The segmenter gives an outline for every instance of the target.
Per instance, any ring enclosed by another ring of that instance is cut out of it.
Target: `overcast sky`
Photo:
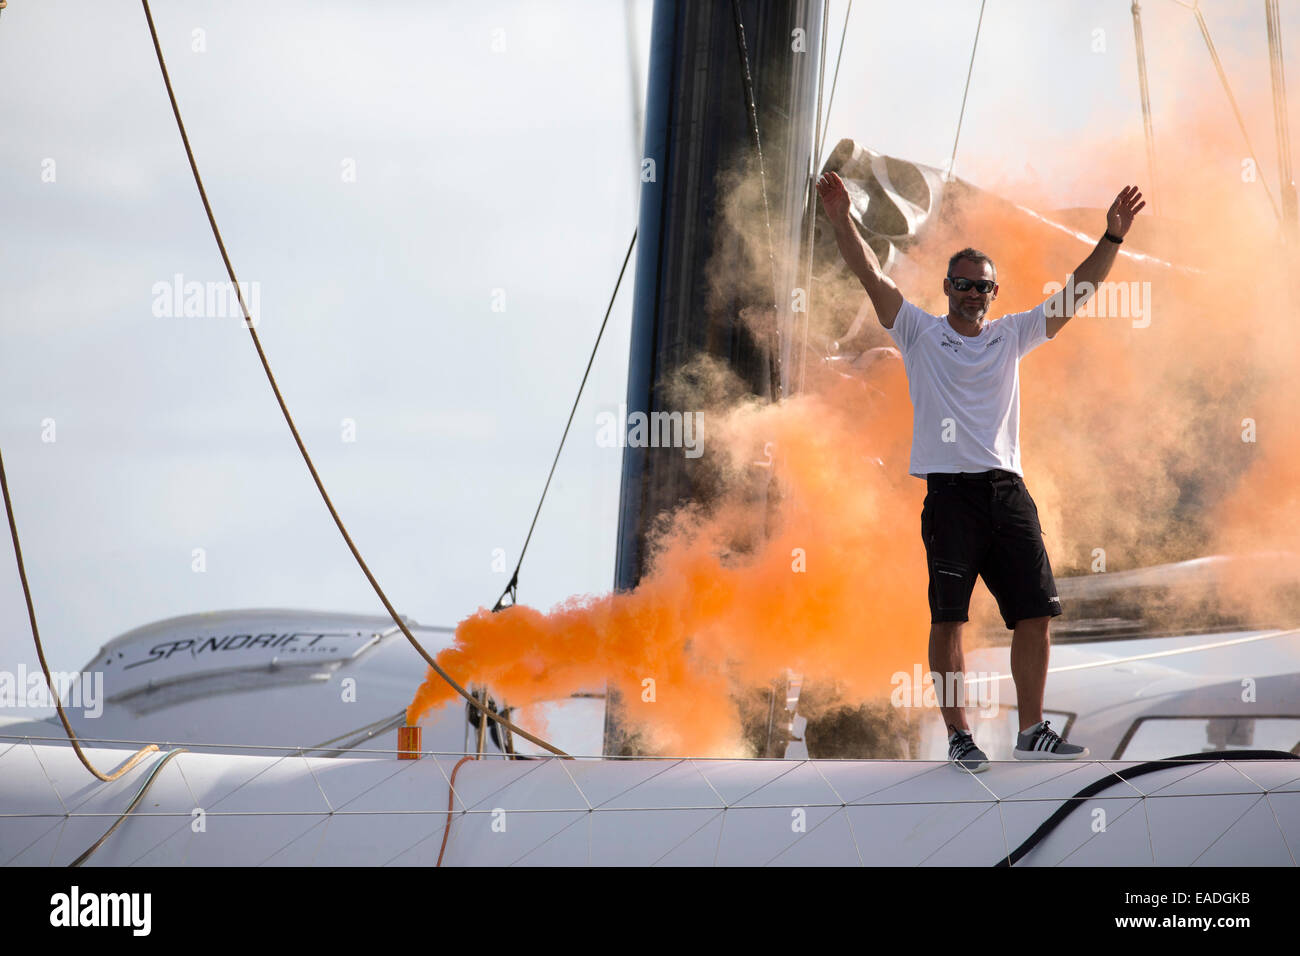
[[[632,76],[645,77],[652,3],[614,1],[501,3],[159,0],[153,13],[209,196],[240,279],[257,283],[261,339],[306,443],[357,544],[398,609],[425,624],[451,625],[498,597],[513,567],[636,219],[638,151],[634,149]],[[226,279],[178,138],[139,2],[12,0],[0,24],[0,437],[41,629],[53,669],[78,669],[114,635],[164,617],[206,610],[268,606],[383,613],[316,494],[268,387],[246,331],[234,318],[155,316],[157,284]],[[1062,206],[1105,206],[1124,183],[1098,184],[1090,160],[1090,144],[1141,131],[1129,0],[1067,3],[988,0],[956,170],[979,185],[1026,178]],[[858,1],[853,11],[826,144],[848,137],[890,154],[942,167],[950,154],[979,6],[974,0]],[[632,275],[628,274],[521,575],[520,602],[547,607],[572,594],[607,592],[612,582],[621,451],[596,445],[597,415],[624,400]],[[1227,109],[1190,12],[1168,0],[1143,4],[1155,112]],[[1239,96],[1269,90],[1262,3],[1206,3],[1214,39]],[[0,552],[0,670],[36,664],[15,564],[7,539]],[[1276,177],[1271,117],[1250,116],[1265,176]],[[1297,13],[1283,10],[1288,71],[1296,90]],[[833,1],[828,23],[832,69],[846,5]],[[1196,82],[1164,82],[1188,58],[1200,68]],[[1241,147],[1216,160],[1231,173]],[[203,549],[206,571],[194,572],[194,549]]]

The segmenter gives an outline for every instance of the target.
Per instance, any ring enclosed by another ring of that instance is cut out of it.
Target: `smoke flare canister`
[[[398,729],[398,759],[405,759],[410,760],[419,759],[421,755],[421,726],[403,726]]]

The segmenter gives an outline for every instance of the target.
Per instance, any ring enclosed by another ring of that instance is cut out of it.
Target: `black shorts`
[[[1063,613],[1043,539],[1036,507],[1022,479],[1013,473],[996,470],[978,475],[931,474],[927,478],[928,491],[920,518],[929,572],[929,600],[932,622],[967,622],[969,603],[976,576],[982,577],[996,601],[1007,628],[1012,630],[1019,620]]]

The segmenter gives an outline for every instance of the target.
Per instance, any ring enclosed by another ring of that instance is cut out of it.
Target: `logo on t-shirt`
[[[987,344],[986,348],[990,348],[995,345],[1002,340],[1003,336],[1002,334],[998,334],[998,335],[990,340]]]
[[[941,346],[951,350],[955,354],[961,349],[962,345],[960,340],[952,337],[948,332],[943,332]]]

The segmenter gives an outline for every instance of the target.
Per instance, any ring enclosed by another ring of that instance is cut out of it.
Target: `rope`
[[[757,109],[742,19],[738,0],[732,0],[733,19],[741,65],[741,75],[748,123],[758,161],[773,298],[774,313],[779,314],[781,306],[778,292],[774,241],[772,231],[765,166],[758,123]],[[778,345],[769,355],[769,372],[772,394],[768,396],[779,398],[782,390],[776,361],[780,353],[780,331],[779,323],[777,329]]]
[[[454,789],[454,782],[458,771],[464,763],[477,757],[466,756],[456,763],[449,780],[449,788],[448,805],[443,837],[437,862],[435,865],[436,869],[441,867],[449,835],[455,794]]]
[[[197,166],[173,90],[151,13],[148,0],[141,0],[159,65],[179,131],[208,220],[228,275],[236,293],[248,329],[269,383],[297,446],[323,500],[350,551],[385,608],[411,645],[437,674],[462,697],[477,707],[485,714],[531,742],[558,756],[569,756],[556,747],[516,726],[500,715],[489,712],[442,668],[414,637],[390,602],[354,544],[328,494],[298,431],[277,384],[259,339],[222,239]]]
[[[1260,166],[1249,137],[1244,121],[1232,92],[1225,72],[1211,38],[1208,27],[1199,6],[1192,8],[1211,57],[1224,89],[1248,150],[1258,170]],[[1266,180],[1261,173],[1256,177],[1264,189],[1275,215],[1281,220],[1281,213]]]
[[[3,494],[18,569],[28,611],[30,625],[38,657],[47,686],[54,701],[57,713],[77,757],[90,773],[102,782],[111,782],[125,775],[148,754],[159,749],[156,744],[150,744],[141,749],[130,758],[126,764],[110,775],[106,775],[92,765],[82,749],[67,717],[52,680],[39,635],[33,602],[22,556],[21,549],[1,453],[0,456],[0,490]]]
[[[968,96],[979,37],[982,26],[982,21],[984,13],[986,0],[981,0],[981,8],[971,55],[961,108],[950,161],[946,178],[950,180],[953,176],[958,143]]]
[[[994,864],[995,868],[1009,868],[1025,856],[1086,799],[1120,782],[1150,773],[1169,768],[1170,761],[1187,764],[1220,762],[1226,760],[1293,760],[1300,759],[1296,754],[1282,751],[1262,750],[1246,750],[1242,751],[1222,751],[1209,754],[1203,753],[1183,755],[1134,765],[1115,771],[1087,786],[1068,799],[1024,841],[1006,857]]]
[[[133,811],[147,793],[156,778],[164,766],[173,758],[182,753],[187,752],[184,748],[178,748],[169,752],[158,761],[130,803],[118,817],[114,823],[95,843],[69,864],[70,868],[79,867],[95,852],[104,844]]]
[[[506,597],[510,597],[511,605],[515,604],[518,582],[518,577],[526,551],[532,535],[576,412],[599,346],[609,318],[637,237],[635,228],[617,279],[576,396],[567,421],[540,499],[537,506],[516,566],[508,584],[492,609],[497,612],[505,607],[503,603]]]

